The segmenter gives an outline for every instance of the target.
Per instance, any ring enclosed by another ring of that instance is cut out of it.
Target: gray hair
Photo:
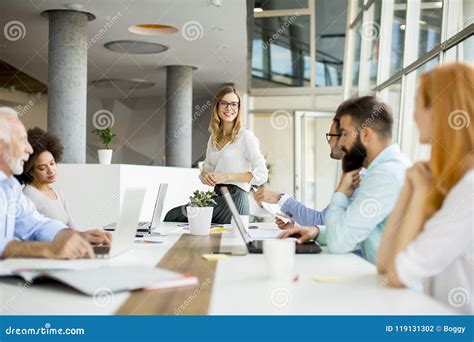
[[[0,107],[0,138],[4,143],[8,145],[10,142],[10,130],[12,122],[12,117],[17,118],[18,118],[18,112],[14,109],[10,107]]]

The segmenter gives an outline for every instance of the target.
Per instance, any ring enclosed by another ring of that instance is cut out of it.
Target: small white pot
[[[111,164],[113,150],[109,149],[99,149],[98,151],[98,155],[100,164]]]
[[[187,213],[190,231],[190,235],[198,235],[202,236],[205,235],[209,235],[211,222],[213,213],[213,207],[195,207],[190,206],[186,207]]]

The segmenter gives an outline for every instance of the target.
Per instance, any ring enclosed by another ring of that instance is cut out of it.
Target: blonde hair
[[[217,146],[218,142],[222,139],[224,135],[222,121],[219,117],[218,112],[218,105],[220,100],[226,95],[230,93],[234,94],[238,97],[239,101],[239,106],[237,115],[234,121],[233,126],[230,137],[230,141],[231,143],[235,142],[238,133],[241,127],[241,98],[237,90],[232,86],[228,85],[220,89],[214,97],[213,101],[212,108],[211,120],[209,126],[209,131],[211,134],[213,146]]]
[[[474,68],[466,64],[460,63],[453,63],[438,67],[420,76],[419,94],[425,108],[431,108],[432,122],[431,142],[432,146],[431,157],[429,162],[433,177],[433,188],[425,201],[424,213],[426,219],[432,216],[441,206],[447,193],[452,189],[468,170],[465,168],[464,159],[472,157],[474,149],[474,99],[473,95],[474,85]]]

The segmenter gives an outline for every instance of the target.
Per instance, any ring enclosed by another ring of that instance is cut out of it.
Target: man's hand
[[[359,184],[360,180],[360,176],[359,173],[360,169],[357,169],[352,171],[344,173],[342,176],[338,186],[336,190],[336,192],[340,192],[344,193],[349,199],[351,197],[355,189]]]
[[[295,224],[295,222],[290,220],[290,221],[286,223],[280,219],[276,217],[275,222],[279,228],[284,230],[294,228]]]
[[[73,230],[69,229],[62,229],[56,236],[52,243],[48,245],[46,253],[46,257],[54,259],[67,259],[90,258],[95,258],[95,254],[90,244],[77,232]]]
[[[84,232],[80,232],[81,237],[87,241],[91,244],[96,245],[110,245],[112,239],[112,235],[108,232],[102,231],[104,230],[95,229],[93,230],[89,230]]]
[[[282,239],[290,237],[297,237],[297,244],[301,244],[307,241],[316,239],[318,237],[319,233],[320,232],[318,227],[297,227],[295,228],[287,229],[278,236],[278,238]]]
[[[255,194],[255,198],[258,203],[260,204],[263,202],[277,204],[280,199],[280,193],[264,188],[260,188]]]

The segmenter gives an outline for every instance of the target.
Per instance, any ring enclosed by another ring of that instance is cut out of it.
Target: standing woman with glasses
[[[241,215],[249,215],[249,203],[248,194],[252,186],[260,186],[268,181],[268,172],[265,159],[260,150],[259,141],[251,131],[241,127],[241,99],[237,90],[231,86],[225,86],[214,97],[209,128],[211,135],[207,145],[206,159],[199,177],[202,183],[213,187],[218,196],[214,199],[217,203],[214,207],[212,223],[231,223],[231,216],[220,190],[223,185],[227,187]],[[187,222],[186,211],[186,205],[169,210],[164,221]]]

